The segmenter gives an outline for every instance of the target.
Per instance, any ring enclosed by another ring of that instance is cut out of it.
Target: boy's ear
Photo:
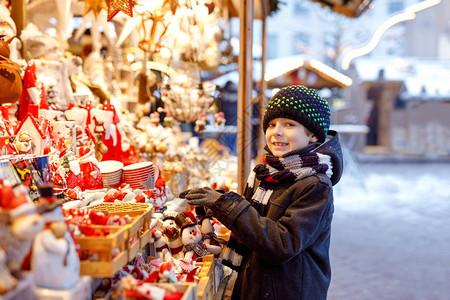
[[[311,143],[318,142],[318,138],[313,134],[312,134],[309,141]]]

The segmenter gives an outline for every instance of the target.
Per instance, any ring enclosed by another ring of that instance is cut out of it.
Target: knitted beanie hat
[[[320,142],[324,141],[330,125],[330,110],[327,101],[320,97],[315,90],[303,86],[298,85],[294,86],[288,86],[281,89],[270,99],[265,111],[263,123],[263,129],[265,134],[270,121],[276,118],[287,118],[297,121],[310,131],[318,138]]]

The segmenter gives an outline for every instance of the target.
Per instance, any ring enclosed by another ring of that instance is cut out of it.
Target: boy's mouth
[[[280,147],[284,146],[287,146],[288,144],[288,143],[274,142],[275,143],[271,143],[275,146],[282,146]]]

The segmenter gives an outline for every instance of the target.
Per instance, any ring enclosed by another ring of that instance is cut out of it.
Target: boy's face
[[[318,138],[312,134],[307,134],[304,126],[297,121],[285,118],[277,118],[270,121],[265,135],[268,147],[275,157],[280,157],[289,152],[302,149],[309,145],[310,143],[318,141]]]

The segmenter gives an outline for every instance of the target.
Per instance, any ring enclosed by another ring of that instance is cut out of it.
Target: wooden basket
[[[106,214],[115,214],[126,213],[134,211],[140,211],[151,210],[153,209],[153,205],[149,203],[144,203],[122,202],[117,202],[113,203],[109,202],[103,202],[103,203],[96,204],[96,205],[85,207],[94,211],[100,211],[105,213]]]

